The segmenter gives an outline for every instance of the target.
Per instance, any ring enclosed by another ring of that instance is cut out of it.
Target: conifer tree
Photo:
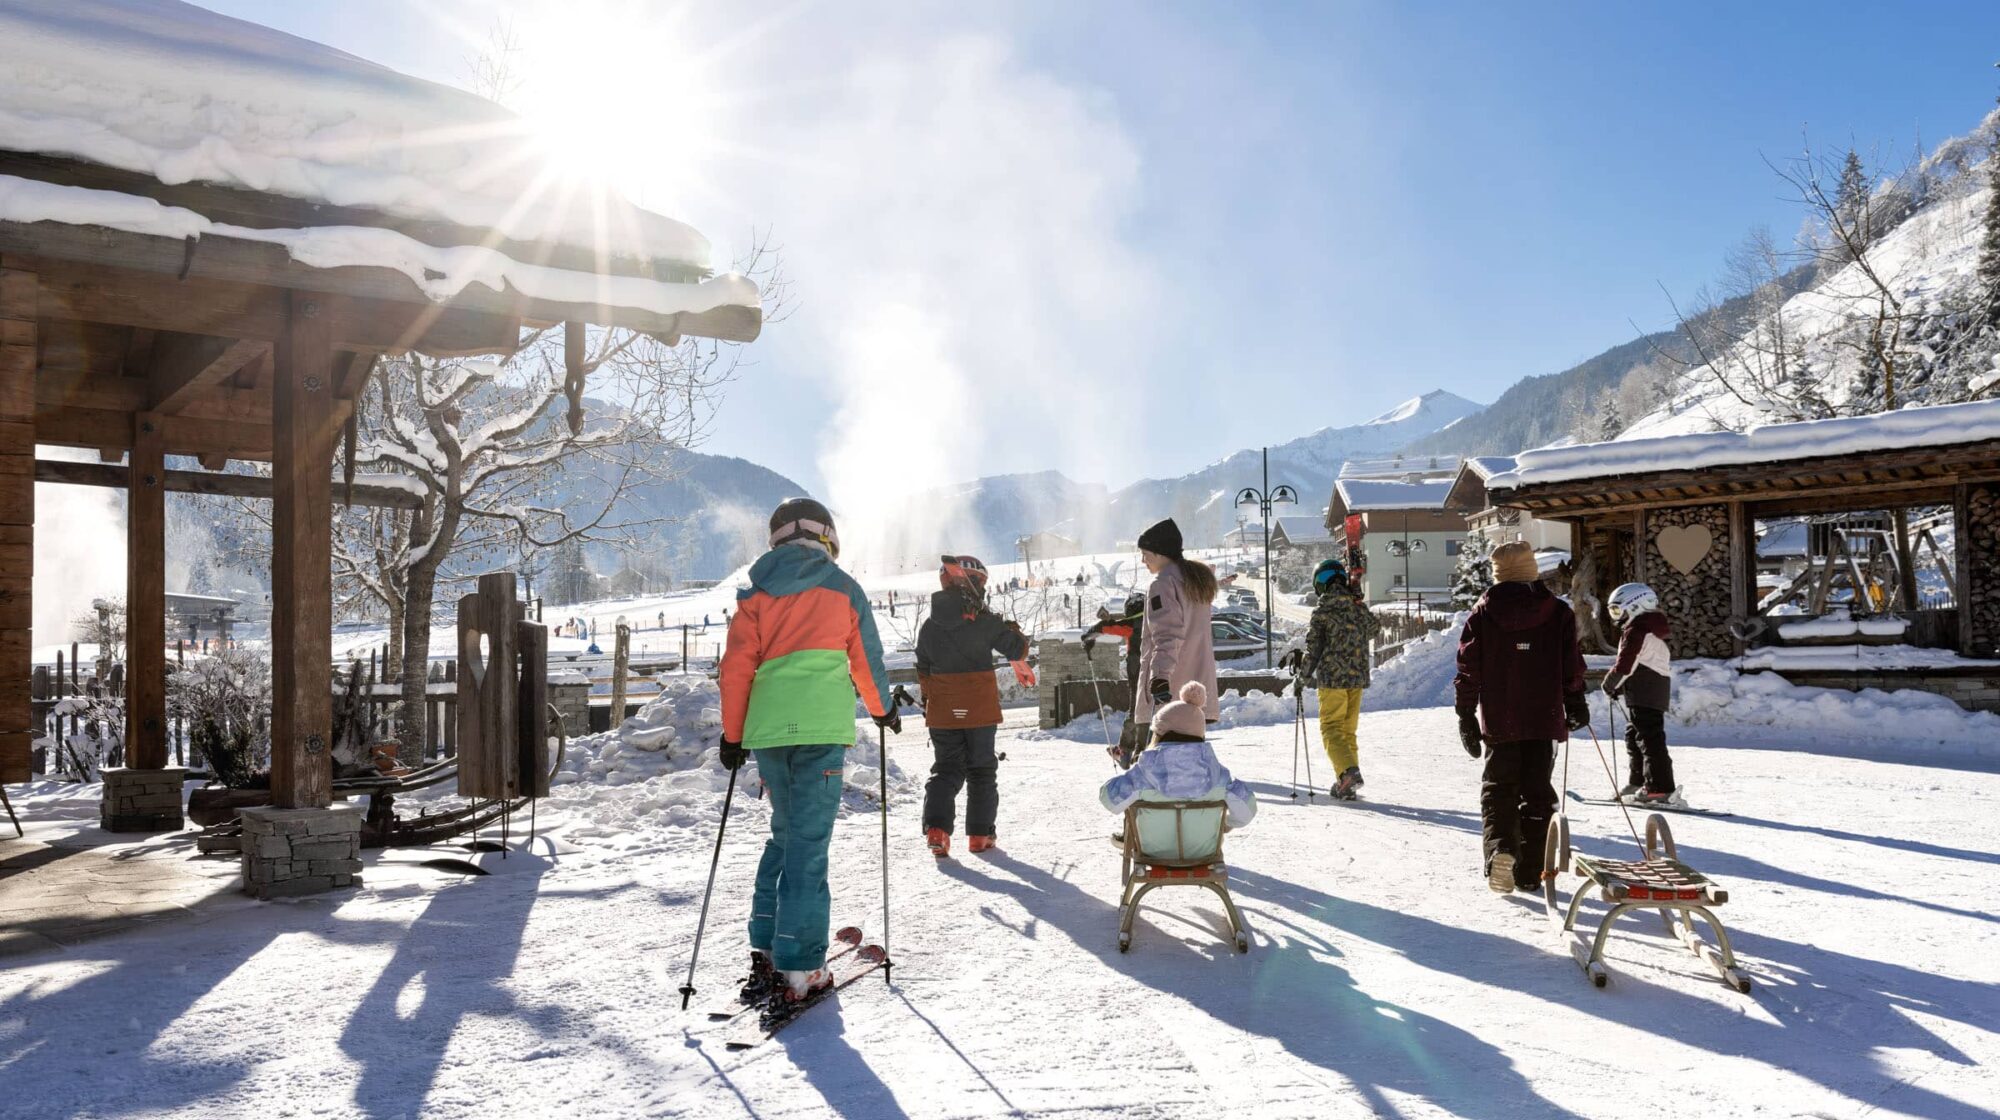
[[[1987,167],[1989,198],[1983,221],[1982,240],[1978,268],[1980,292],[1986,322],[1989,327],[2000,327],[2000,130],[1996,130],[1990,146]]]
[[[1465,539],[1452,574],[1451,601],[1455,610],[1470,610],[1494,581],[1491,560],[1492,544],[1483,535],[1475,533]]]
[[[1867,205],[1869,196],[1865,171],[1857,153],[1850,148],[1843,163],[1835,199],[1835,217],[1848,231],[1855,244],[1865,245],[1870,238],[1871,231],[1867,229]]]

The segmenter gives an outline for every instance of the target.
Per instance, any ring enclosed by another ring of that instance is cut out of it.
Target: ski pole
[[[884,957],[882,968],[886,984],[891,984],[890,971],[893,966],[889,951],[891,942],[890,938],[889,867],[887,790],[886,778],[888,763],[886,743],[887,727],[878,725],[878,767],[880,783],[879,793],[881,822],[881,855],[883,922],[882,942]],[[892,697],[892,703],[903,694],[899,688],[896,697]]]
[[[700,949],[705,932],[705,925],[721,852],[738,773],[737,769],[731,769],[715,846],[698,921],[697,934],[690,960],[687,980],[679,990],[683,997],[682,1010],[686,1010],[692,997],[695,993],[694,978]]]
[[[1314,803],[1315,790],[1314,781],[1311,772],[1311,761],[1312,753],[1305,727],[1305,718],[1303,712],[1303,692],[1302,687],[1296,690],[1297,719],[1302,753],[1305,760],[1308,804]]]
[[[1299,760],[1303,742],[1303,724],[1302,697],[1295,695],[1295,726],[1292,783],[1293,789],[1290,796],[1295,802],[1299,795],[1298,786]]]

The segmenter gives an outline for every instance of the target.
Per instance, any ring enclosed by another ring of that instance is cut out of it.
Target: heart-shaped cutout
[[[1747,643],[1753,642],[1764,634],[1768,627],[1766,620],[1761,617],[1731,619],[1728,624],[1729,631],[1736,639]]]
[[[1654,541],[1661,556],[1683,575],[1690,575],[1708,556],[1713,546],[1713,534],[1708,527],[1698,524],[1665,527],[1656,533]]]

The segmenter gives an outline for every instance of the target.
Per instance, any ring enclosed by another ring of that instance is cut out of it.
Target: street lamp
[[[1298,504],[1297,494],[1289,485],[1281,484],[1274,488],[1269,483],[1268,447],[1262,449],[1262,489],[1245,487],[1238,493],[1235,504],[1239,506],[1255,504],[1259,507],[1263,526],[1264,579],[1265,587],[1264,604],[1267,616],[1264,622],[1267,670],[1273,667],[1272,632],[1275,621],[1270,554],[1270,524],[1273,505],[1277,503]]]

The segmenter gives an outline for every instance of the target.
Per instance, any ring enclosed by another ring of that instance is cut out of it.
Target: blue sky
[[[210,5],[439,80],[464,82],[477,38],[507,18],[528,31],[525,63],[576,81],[577,47],[538,51],[542,28],[581,22],[584,42],[658,43],[658,72],[604,80],[638,143],[657,148],[673,170],[633,184],[645,202],[695,223],[731,255],[764,227],[782,244],[798,301],[790,318],[771,327],[716,419],[705,450],[748,457],[847,500],[1000,472],[1050,467],[1111,484],[1192,469],[1234,450],[1365,419],[1431,387],[1489,402],[1520,376],[1551,372],[1669,321],[1662,285],[1683,298],[1715,276],[1724,251],[1758,222],[1789,236],[1801,216],[1763,160],[1795,154],[1805,135],[1885,167],[1978,121],[2000,87],[2000,4],[1934,2],[1898,15],[1879,3],[1704,5],[1421,3],[1255,5],[1172,3],[699,6],[591,0],[306,6],[243,0]]]

